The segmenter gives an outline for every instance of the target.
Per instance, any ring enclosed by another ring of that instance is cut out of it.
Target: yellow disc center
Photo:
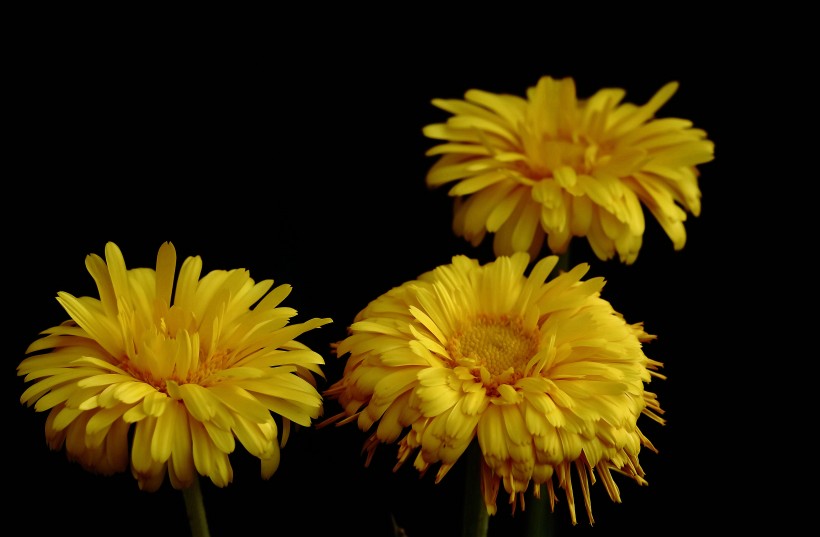
[[[448,350],[452,358],[458,362],[466,359],[475,361],[476,365],[484,366],[492,375],[498,375],[511,368],[516,372],[523,370],[531,358],[537,353],[539,345],[539,334],[537,330],[525,329],[521,318],[510,318],[506,316],[479,316],[473,322],[457,332],[448,343]]]

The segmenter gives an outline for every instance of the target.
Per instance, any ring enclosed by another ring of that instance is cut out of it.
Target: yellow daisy
[[[605,283],[602,277],[581,281],[590,267],[584,263],[547,281],[559,257],[543,258],[525,276],[529,255],[519,252],[484,265],[463,255],[375,298],[357,315],[347,337],[335,347],[339,357],[349,354],[342,377],[323,394],[337,401],[344,410],[319,425],[357,423],[361,431],[373,431],[365,442],[368,466],[379,443],[398,443],[398,468],[415,453],[414,465],[423,475],[432,464],[440,464],[435,480],[438,484],[476,437],[482,453],[482,491],[488,513],[495,514],[497,493],[502,484],[514,509],[531,483],[538,498],[544,485],[552,506],[555,501],[554,483],[565,492],[573,524],[576,519],[571,473],[574,467],[591,523],[590,486],[598,474],[612,501],[621,502],[613,471],[645,485],[638,457],[641,446],[655,449],[635,424],[642,413],[663,424],[658,399],[644,387],[663,365],[646,357],[641,344],[653,339],[640,324],[628,324],[599,293]]]
[[[494,234],[493,245],[496,256],[524,250],[536,259],[545,241],[553,254],[565,253],[572,237],[586,237],[597,258],[609,260],[617,253],[621,261],[631,265],[638,256],[645,228],[643,204],[662,226],[677,251],[687,242],[684,224],[688,212],[698,217],[701,209],[697,165],[712,161],[715,148],[703,130],[693,128],[690,120],[674,118],[654,119],[655,112],[677,91],[678,82],[667,83],[645,105],[621,104],[626,91],[616,88],[602,89],[586,100],[577,99],[574,79],[542,77],[535,86],[528,89],[526,98],[471,89],[465,93],[465,100],[434,99],[432,104],[454,115],[444,123],[432,124],[422,130],[427,137],[445,142],[429,149],[427,155],[440,157],[429,170],[426,181],[431,188],[455,182],[448,194],[455,198],[453,230],[476,246],[490,233]]]
[[[43,332],[44,336],[32,343],[17,370],[30,383],[20,401],[38,411],[49,411],[44,433],[52,450],[65,449],[68,457],[88,470],[106,475],[127,470],[128,464],[141,489],[154,492],[163,483],[166,471],[173,487],[181,490],[193,484],[197,474],[209,477],[220,488],[232,482],[233,474],[229,458],[237,441],[261,461],[261,476],[266,479],[275,472],[292,423],[307,426],[322,413],[322,400],[313,375],[322,375],[323,358],[293,338],[332,321],[326,318],[288,325],[297,310],[279,305],[292,290],[288,284],[273,287],[273,280],[254,282],[245,269],[211,271],[201,278],[202,262],[199,256],[185,259],[175,283],[177,257],[172,243],[163,243],[158,252],[156,270],[145,268],[126,269],[123,254],[113,242],[106,245],[105,260],[95,254],[87,255],[86,266],[97,285],[100,299],[59,292],[57,299],[71,319]]]

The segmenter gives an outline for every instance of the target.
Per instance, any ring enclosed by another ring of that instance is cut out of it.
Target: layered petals
[[[69,459],[80,463],[87,470],[106,475],[130,469],[142,490],[157,491],[167,475],[174,488],[187,488],[199,474],[223,488],[234,479],[229,457],[238,442],[252,455],[260,459],[262,477],[269,478],[277,468],[291,422],[307,427],[322,414],[323,399],[316,388],[315,375],[322,375],[323,358],[296,340],[299,335],[332,321],[324,317],[297,324],[288,324],[297,311],[279,305],[291,290],[286,284],[274,288],[271,279],[255,283],[244,269],[211,272],[201,277],[202,259],[194,256],[183,261],[175,286],[176,252],[171,242],[161,245],[155,269],[127,269],[121,251],[113,242],[106,245],[105,260],[92,253],[85,263],[96,283],[100,298],[76,297],[61,291],[57,298],[71,319],[46,331],[26,349],[28,356],[18,365],[18,373],[30,384],[21,396],[21,403],[49,413],[44,430],[51,450],[65,449]]]
[[[482,452],[482,489],[488,513],[495,514],[497,494],[503,488],[514,510],[526,489],[545,490],[554,505],[556,489],[565,491],[573,522],[577,522],[570,476],[574,471],[581,482],[583,499],[592,523],[589,486],[594,483],[593,474],[601,476],[611,500],[621,501],[611,471],[645,484],[638,458],[642,446],[654,449],[636,425],[641,414],[664,423],[656,395],[644,389],[663,365],[645,356],[642,345],[654,338],[639,324],[629,325],[600,294],[603,278],[583,279],[589,267],[584,263],[564,272],[557,271],[558,256],[550,256],[535,263],[528,275],[529,255],[519,252],[483,265],[464,256],[453,256],[451,264],[442,265],[377,297],[358,314],[346,338],[336,346],[338,356],[347,356],[343,376],[323,394],[337,401],[343,410],[319,425],[355,423],[370,435],[365,444],[368,465],[378,444],[398,444],[397,468],[410,461],[422,475],[437,464],[436,483],[444,477],[474,441]]]
[[[645,229],[644,208],[656,219],[678,251],[686,242],[685,222],[688,214],[698,216],[701,210],[698,166],[714,159],[714,145],[703,130],[694,128],[691,121],[677,118],[655,118],[655,114],[679,88],[675,81],[664,86],[642,107],[622,102],[625,92],[615,88],[602,89],[586,100],[578,100],[573,78],[555,79],[545,76],[527,91],[526,98],[494,94],[474,89],[466,92],[463,100],[434,98],[433,105],[451,114],[445,123],[430,124],[422,130],[427,137],[442,142],[428,149],[427,155],[438,157],[425,178],[431,188],[449,185],[449,195],[455,199],[453,225],[454,232],[477,246],[489,234],[494,234],[493,245],[496,256],[522,251],[538,258],[545,242],[553,254],[565,253],[573,236],[586,238],[597,257],[607,260],[617,255],[622,263],[631,264],[637,259]]]

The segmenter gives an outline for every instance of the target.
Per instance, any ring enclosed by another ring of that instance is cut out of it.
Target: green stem
[[[534,486],[531,484],[526,493],[525,503],[526,523],[526,537],[550,537],[554,535],[554,518],[549,503],[545,487],[541,487],[541,498],[536,498],[533,492]]]
[[[191,531],[192,537],[209,537],[210,535],[202,493],[198,476],[197,476],[192,485],[182,490]]]
[[[463,509],[463,516],[462,537],[486,537],[488,532],[489,517],[481,489],[481,476],[482,454],[477,439],[474,439],[466,452],[466,460],[467,466],[466,470],[465,491]]]
[[[569,251],[559,255],[559,259],[556,266],[553,270],[552,278],[556,276],[561,272],[569,271],[568,270],[573,267],[570,266]]]

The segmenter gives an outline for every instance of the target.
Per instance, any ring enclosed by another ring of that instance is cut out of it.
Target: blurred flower
[[[328,319],[313,319],[301,324],[287,325],[297,310],[278,306],[292,290],[288,284],[272,288],[272,279],[255,283],[244,269],[212,271],[200,279],[202,260],[197,256],[184,260],[175,287],[176,251],[170,242],[160,246],[155,269],[141,268],[127,270],[121,251],[114,243],[106,244],[105,261],[94,253],[86,257],[86,266],[97,285],[100,299],[59,292],[57,299],[72,319],[43,332],[44,336],[31,344],[17,370],[30,384],[20,400],[38,411],[49,411],[44,433],[52,450],[66,449],[68,458],[78,462],[87,470],[106,475],[127,470],[129,464],[141,490],[157,491],[167,473],[174,488],[185,489],[195,483],[197,473],[208,477],[220,488],[232,482],[233,474],[229,458],[238,439],[248,452],[261,460],[261,476],[268,479],[277,469],[280,456],[280,431],[273,414],[282,422],[281,445],[286,444],[291,422],[307,426],[322,413],[322,402],[313,375],[322,375],[323,358],[293,338],[332,321]]]
[[[597,258],[609,260],[617,253],[621,261],[631,265],[638,256],[645,227],[642,204],[652,213],[678,250],[684,247],[686,212],[700,215],[700,195],[697,165],[712,161],[714,148],[703,130],[693,128],[689,120],[673,118],[654,119],[654,114],[679,88],[675,81],[664,86],[644,105],[620,104],[626,91],[616,88],[602,89],[586,100],[577,100],[574,79],[542,77],[524,98],[472,89],[465,93],[465,100],[434,99],[432,104],[454,115],[445,123],[426,126],[423,131],[428,138],[446,141],[429,149],[427,155],[440,157],[427,174],[427,184],[433,188],[456,181],[448,193],[455,198],[453,230],[477,247],[487,233],[495,233],[493,245],[496,256],[524,251],[537,258],[545,239],[552,253],[565,253],[573,236],[586,237]]]
[[[600,295],[604,279],[580,280],[590,268],[584,263],[547,281],[559,258],[555,255],[540,260],[526,277],[529,256],[520,252],[483,265],[464,256],[452,257],[452,264],[440,266],[383,294],[363,308],[336,349],[338,357],[349,353],[342,378],[324,392],[325,397],[337,400],[344,410],[318,425],[356,423],[362,431],[373,431],[365,442],[368,465],[379,443],[398,443],[398,468],[416,453],[414,465],[423,475],[432,464],[441,463],[435,479],[438,484],[476,437],[482,453],[482,492],[488,513],[495,514],[498,490],[502,484],[514,509],[532,481],[536,497],[541,497],[543,484],[554,506],[554,482],[565,492],[573,524],[576,519],[571,473],[574,467],[591,523],[590,484],[600,478],[612,501],[621,501],[613,471],[645,485],[638,457],[641,446],[655,449],[635,424],[642,413],[663,424],[656,396],[643,388],[663,365],[644,356],[641,343],[653,339],[640,324],[628,324]]]

